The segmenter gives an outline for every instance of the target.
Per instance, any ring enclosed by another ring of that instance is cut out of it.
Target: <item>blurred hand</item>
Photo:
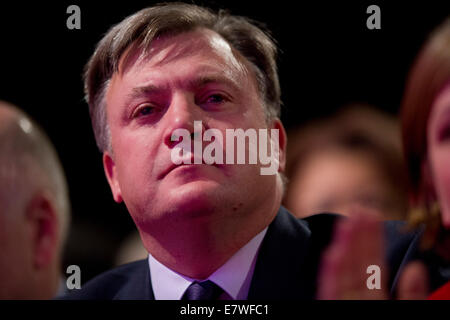
[[[372,299],[388,299],[388,294],[387,281],[388,275],[384,260],[384,238],[382,225],[378,216],[372,214],[368,212],[359,212],[361,213],[351,215],[350,218],[340,221],[337,225],[332,243],[323,255],[319,272],[318,285],[318,299],[334,299],[338,300],[347,299],[363,300]],[[373,270],[368,274],[368,266],[379,266],[379,279],[380,289],[374,288],[370,289],[370,280]]]
[[[422,263],[418,262],[412,262],[406,266],[400,277],[398,285],[397,294],[397,298],[401,300],[423,300],[427,299],[429,287],[428,282],[428,274],[426,268]]]

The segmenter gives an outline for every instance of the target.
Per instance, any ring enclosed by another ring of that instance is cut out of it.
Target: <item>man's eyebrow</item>
[[[240,87],[237,81],[233,79],[219,75],[201,75],[193,79],[187,81],[187,86],[189,89],[193,89],[204,86],[211,83],[215,83],[224,84],[236,89]],[[127,96],[127,101],[131,100],[138,97],[161,93],[164,89],[156,85],[150,84],[146,85],[132,88],[132,90]]]
[[[196,88],[204,86],[208,84],[213,83],[223,84],[230,87],[235,90],[238,90],[240,86],[238,82],[233,79],[231,79],[228,77],[223,76],[219,75],[201,75],[191,80],[188,84],[190,88]]]
[[[147,85],[132,88],[132,92],[127,95],[127,100],[129,101],[135,98],[152,94],[159,93],[163,90],[161,87],[151,84]]]
[[[163,91],[163,88],[160,87],[152,84],[147,84],[149,85],[145,85],[137,87],[132,88],[130,93],[127,94],[124,101],[122,105],[122,109],[124,112],[124,117],[128,119],[129,111],[130,113],[131,104],[134,100],[142,97],[152,95],[150,94],[155,94],[159,93]]]
[[[223,76],[219,75],[200,75],[193,79],[188,80],[186,86],[187,84],[188,89],[194,90],[194,89],[213,83],[223,84],[237,91],[240,87],[237,81],[228,77]],[[145,96],[149,96],[153,94],[158,94],[165,90],[164,88],[153,84],[150,84],[132,88],[131,93],[127,94],[124,105],[126,107],[135,99]]]
[[[126,107],[135,99],[137,99],[144,96],[148,96],[152,94],[156,94],[161,92],[163,90],[161,87],[151,84],[147,85],[145,85],[137,87],[132,88],[130,93],[127,94],[125,98],[124,105]]]

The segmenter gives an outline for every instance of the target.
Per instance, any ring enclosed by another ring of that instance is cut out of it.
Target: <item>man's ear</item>
[[[104,151],[103,156],[103,163],[105,174],[106,176],[112,192],[114,200],[118,203],[122,202],[123,201],[121,193],[121,191],[119,183],[117,179],[115,163],[108,151]]]
[[[54,199],[47,193],[41,192],[34,195],[26,208],[26,219],[29,223],[31,227],[31,240],[33,244],[33,263],[35,268],[39,269],[47,267],[52,263],[59,248],[60,235],[59,218],[54,203],[51,199]]]
[[[271,129],[278,129],[279,141],[279,167],[278,171],[281,172],[285,172],[286,158],[287,136],[285,129],[280,119],[276,118],[272,121]]]

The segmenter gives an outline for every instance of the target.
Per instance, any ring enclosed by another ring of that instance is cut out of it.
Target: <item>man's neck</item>
[[[214,213],[218,220],[207,216],[201,216],[195,219],[183,220],[172,223],[170,228],[159,226],[146,231],[141,230],[141,235],[144,245],[154,258],[167,267],[183,275],[196,279],[206,279],[229,259],[242,247],[272,222],[279,208],[280,203],[274,203],[271,207],[261,208],[250,214],[246,213],[234,212],[232,217],[224,213]]]

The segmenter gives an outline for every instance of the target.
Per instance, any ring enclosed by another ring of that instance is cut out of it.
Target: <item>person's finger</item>
[[[336,290],[339,286],[339,274],[341,273],[340,256],[338,250],[336,250],[336,246],[327,249],[323,254],[320,266],[318,281],[318,288],[317,299],[322,300],[330,300],[337,299],[337,294]]]
[[[402,300],[423,300],[427,299],[429,289],[427,269],[422,263],[418,262],[412,262],[406,266],[400,277],[398,286],[397,295],[397,299]]]
[[[319,299],[382,299],[387,298],[386,289],[384,285],[385,275],[380,275],[382,283],[381,289],[370,289],[367,284],[368,275],[367,270],[368,266],[376,264],[384,273],[383,244],[382,227],[377,218],[360,216],[357,215],[353,218],[341,221],[336,226],[332,242],[322,258],[319,282]]]

